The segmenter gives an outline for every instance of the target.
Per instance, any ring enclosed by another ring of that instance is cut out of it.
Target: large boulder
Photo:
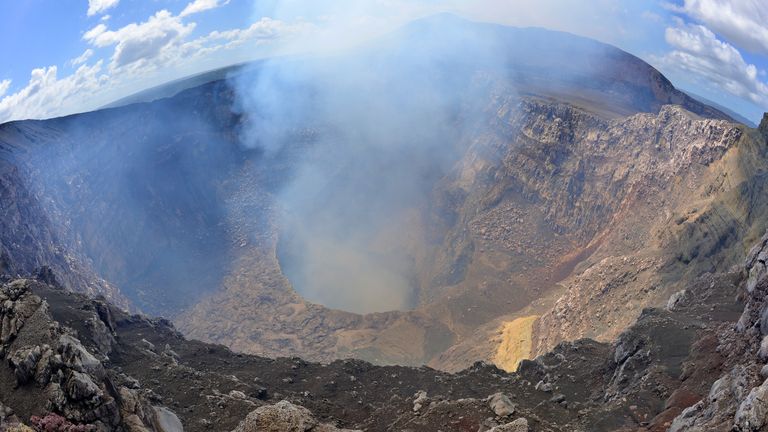
[[[303,407],[294,405],[287,401],[281,401],[275,404],[263,406],[251,412],[237,427],[233,432],[302,432],[312,430],[318,423],[313,417],[310,411]]]
[[[339,429],[332,425],[326,424],[320,424],[313,416],[309,410],[303,407],[295,405],[287,401],[283,400],[273,405],[268,405],[260,407],[250,413],[238,426],[233,432],[346,432],[353,432],[345,429]]]
[[[501,393],[496,393],[488,398],[489,407],[497,416],[502,417],[506,417],[512,415],[515,411],[516,408],[509,398],[505,394]]]

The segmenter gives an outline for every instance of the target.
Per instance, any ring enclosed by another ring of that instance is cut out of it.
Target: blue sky
[[[618,46],[644,59],[667,75],[677,86],[729,107],[757,123],[768,106],[768,1],[760,0],[351,0],[30,0],[20,1],[0,0],[0,122],[25,118],[44,118],[94,109],[123,96],[163,82],[224,65],[290,52],[335,48],[380,34],[418,17],[447,11],[478,20],[520,26],[540,26],[590,37]]]

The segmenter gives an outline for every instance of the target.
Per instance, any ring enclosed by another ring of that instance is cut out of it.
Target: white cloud
[[[118,5],[120,0],[88,0],[89,5],[87,13],[88,16],[92,16],[101,13]]]
[[[108,30],[105,24],[100,23],[88,31],[84,34],[83,39],[87,41],[94,41],[102,34]]]
[[[56,66],[34,69],[31,73],[30,81],[26,86],[17,92],[6,96],[0,99],[0,120],[47,117],[66,114],[74,105],[85,109],[96,107],[89,105],[89,101],[93,94],[103,86],[107,78],[101,73],[102,63],[98,62],[92,66],[82,65],[72,74],[60,80],[57,76],[58,70]]]
[[[683,5],[672,9],[681,12],[700,22],[738,47],[756,53],[768,54],[768,3],[764,0],[684,0]]]
[[[230,0],[195,0],[186,6],[180,14],[181,18],[182,17],[190,15],[211,9],[213,9],[227,4]]]
[[[705,85],[714,86],[731,94],[749,101],[763,107],[768,107],[768,85],[759,78],[761,74],[755,65],[747,63],[737,49],[729,43],[719,40],[715,34],[705,26],[684,23],[678,20],[677,26],[667,28],[665,34],[666,41],[675,49],[663,57],[655,59],[663,69],[671,70],[685,74],[690,77],[697,78]]]
[[[273,54],[278,46],[285,47],[287,42],[299,35],[306,36],[314,31],[316,27],[305,23],[289,24],[281,21],[268,18],[263,18],[246,28],[223,31],[214,31],[209,34],[187,42],[166,51],[166,57],[162,60],[165,65],[181,65],[185,63],[193,63],[199,60],[202,62],[215,57],[229,61],[219,62],[219,66],[245,61],[253,60],[252,53],[264,52],[261,47],[268,46]]]
[[[161,10],[144,22],[140,23],[132,23],[114,31],[108,30],[104,24],[100,24],[84,34],[83,39],[97,47],[115,46],[110,67],[117,68],[141,61],[146,62],[158,57],[169,47],[180,44],[182,40],[192,32],[195,27],[195,23],[184,24],[179,16],[174,16],[166,10]]]
[[[76,58],[70,60],[69,63],[70,65],[75,66],[82,64],[83,64],[93,56],[94,52],[93,50],[89,48],[84,51],[81,55]]]
[[[263,18],[244,29],[235,29],[224,31],[214,31],[205,36],[190,42],[190,45],[212,48],[230,48],[252,42],[259,44],[279,39],[284,39],[293,34],[311,31],[313,26],[307,24],[301,24],[289,25],[282,21],[268,18]],[[211,44],[219,41],[224,41],[224,45]]]
[[[7,79],[0,81],[0,97],[1,97],[6,93],[9,88],[11,83],[11,79]]]
[[[296,35],[312,31],[313,27],[303,22],[291,24],[278,20],[263,18],[247,27],[213,32],[195,39],[188,38],[196,24],[182,22],[181,18],[163,10],[148,18],[146,22],[134,23],[113,31],[101,22],[83,35],[83,40],[94,47],[102,48],[115,47],[110,57],[90,66],[85,63],[97,56],[97,50],[89,48],[78,58],[70,60],[69,65],[81,65],[74,73],[61,79],[58,75],[59,69],[55,66],[33,70],[28,84],[17,92],[3,96],[10,86],[10,81],[0,81],[0,123],[10,120],[28,118],[44,118],[95,109],[113,100],[172,79],[240,61],[246,61],[267,53],[265,46],[272,52],[279,46],[278,42],[289,40]]]

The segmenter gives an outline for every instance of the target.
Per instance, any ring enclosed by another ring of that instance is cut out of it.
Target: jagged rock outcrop
[[[14,413],[25,417],[33,413],[39,415],[25,420],[39,423],[40,430],[64,430],[65,424],[72,424],[72,430],[105,431],[125,429],[130,431],[155,430],[145,427],[146,416],[145,411],[151,406],[145,397],[132,389],[117,386],[114,376],[108,373],[102,363],[108,353],[87,349],[76,336],[73,329],[63,326],[52,318],[48,303],[32,292],[35,286],[44,286],[42,282],[29,279],[17,279],[3,285],[0,289],[0,320],[2,324],[2,335],[0,353],[12,373],[0,379],[0,395],[8,403],[14,405]],[[87,333],[94,341],[104,339],[92,330]],[[101,320],[93,310],[90,320]],[[59,414],[49,418],[43,415],[50,412]],[[18,419],[9,419],[6,424],[15,423]]]
[[[765,360],[760,354],[765,331],[761,324],[768,305],[765,300],[768,293],[768,280],[762,268],[761,258],[768,248],[768,233],[748,253],[742,270],[746,276],[739,293],[746,301],[743,312],[735,325],[723,329],[718,335],[717,349],[725,354],[724,372],[710,388],[708,396],[685,410],[672,421],[670,431],[756,431],[765,430],[768,425],[766,418],[768,407],[766,392],[768,388],[763,371]]]

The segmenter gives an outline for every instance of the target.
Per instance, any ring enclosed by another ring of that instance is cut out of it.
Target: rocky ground
[[[224,347],[186,339],[166,320],[130,314],[108,303],[64,290],[54,281],[5,278],[0,291],[1,354],[0,379],[2,430],[23,430],[21,423],[38,430],[206,431],[297,430],[333,431],[339,428],[375,431],[641,431],[688,430],[761,430],[765,409],[763,378],[766,346],[764,297],[768,287],[765,265],[768,235],[749,254],[746,264],[720,274],[706,274],[670,298],[666,308],[644,310],[637,322],[609,345],[587,339],[559,344],[551,353],[521,363],[517,373],[508,373],[482,362],[453,375],[425,367],[376,366],[356,359],[320,364],[293,358],[270,359],[235,353]],[[81,429],[65,429],[70,422]]]

